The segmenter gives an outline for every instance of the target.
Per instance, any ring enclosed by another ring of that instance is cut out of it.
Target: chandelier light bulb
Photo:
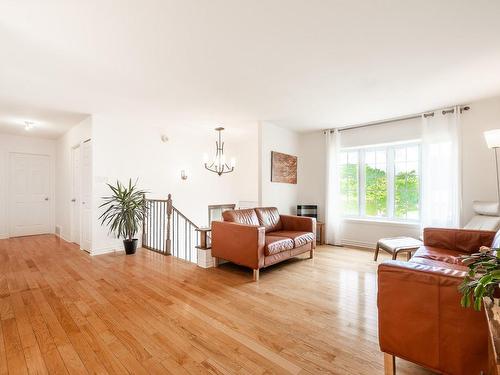
[[[208,155],[204,154],[204,167],[208,170],[212,172],[216,173],[220,176],[223,174],[232,172],[234,171],[235,161],[233,157],[229,166],[226,162],[226,158],[224,154],[224,143],[222,140],[222,136],[221,134],[224,129],[225,128],[219,127],[215,129],[218,133],[218,139],[216,142],[216,151],[211,163],[209,161]]]

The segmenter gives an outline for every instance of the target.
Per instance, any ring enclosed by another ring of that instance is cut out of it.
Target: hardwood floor
[[[176,259],[140,249],[134,257],[119,253],[92,257],[52,235],[0,240],[0,374],[51,373],[150,374],[383,374],[383,357],[377,346],[376,267],[371,252],[323,246],[317,249],[314,260],[294,259],[261,272],[259,283],[251,282],[251,271],[228,264],[206,270]],[[417,366],[398,359],[398,374],[430,374]]]

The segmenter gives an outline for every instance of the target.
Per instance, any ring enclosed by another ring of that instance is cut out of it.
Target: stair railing
[[[167,200],[157,199],[146,199],[146,206],[147,214],[143,224],[143,228],[142,247],[166,255],[170,255],[192,262],[197,263],[197,248],[199,243],[198,232],[197,233],[198,226],[189,219],[173,205],[170,193]]]

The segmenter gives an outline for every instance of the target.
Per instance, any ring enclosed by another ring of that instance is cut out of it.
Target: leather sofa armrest
[[[287,215],[279,215],[283,225],[283,229],[289,231],[295,231],[312,232],[316,237],[316,219],[310,217]]]
[[[477,252],[481,246],[491,246],[495,235],[494,231],[473,230],[465,229],[437,228],[425,228],[423,233],[424,245],[439,248],[444,248],[461,252],[468,253]]]
[[[256,269],[263,267],[264,263],[265,231],[265,227],[240,224],[239,223],[214,221],[211,226],[212,230],[211,254],[215,257],[221,258],[237,264]]]
[[[457,290],[466,273],[458,269],[437,267],[409,262],[389,261],[378,265],[378,308],[379,342],[382,351],[441,372],[457,374],[468,374],[479,373],[487,361],[487,330],[484,312],[462,308],[460,304],[461,295]],[[465,327],[475,327],[470,329]]]

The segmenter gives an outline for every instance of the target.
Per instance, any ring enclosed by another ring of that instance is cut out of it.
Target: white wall
[[[299,190],[298,199],[301,204],[318,204],[318,220],[324,221],[325,217],[325,200],[326,152],[324,134],[321,132],[305,133],[299,135],[299,182],[298,186]],[[384,223],[366,220],[361,220],[349,219],[342,222],[342,244],[349,245],[367,247],[373,247],[378,239],[384,237],[405,236],[418,237],[419,233],[419,226],[414,224]],[[363,139],[368,139],[360,134],[357,137],[353,136],[346,139],[346,143],[351,146],[353,142],[359,142],[363,143]],[[377,127],[377,134],[381,128]],[[382,140],[376,142],[382,144]]]
[[[466,223],[473,216],[472,203],[473,200],[483,200],[496,201],[496,179],[494,155],[494,151],[487,148],[484,138],[483,132],[487,130],[496,129],[500,128],[500,97],[496,97],[470,103],[471,110],[462,113],[462,143],[463,147],[462,158],[462,166],[463,184],[462,195],[463,206],[462,223]]]
[[[318,206],[318,221],[324,221],[325,215],[325,185],[326,161],[325,156],[326,152],[325,145],[325,138],[323,132],[299,134],[299,143],[298,182],[298,204],[312,204]]]
[[[462,189],[462,225],[468,222],[473,215],[472,200],[496,200],[496,177],[493,151],[487,148],[483,136],[483,131],[500,128],[500,96],[470,103],[471,110],[463,112],[462,117]],[[322,132],[300,134],[299,139],[300,148],[299,175],[299,203],[318,203],[320,220],[324,219],[325,152]],[[419,225],[392,223],[383,223],[364,220],[349,219],[344,221],[342,228],[342,242],[347,245],[373,247],[378,239],[383,237],[402,236],[419,237]],[[375,137],[379,142],[383,140],[380,136],[384,130],[391,136],[400,131],[391,125],[387,126],[376,126],[376,131],[369,134],[369,128],[363,128],[364,135],[360,133],[343,138],[348,146],[352,146],[352,142],[359,144],[368,144],[372,141],[362,141],[367,137],[371,138]],[[404,134],[406,138],[415,138],[419,132],[410,132]],[[415,130],[419,126],[419,120],[407,123]]]
[[[51,140],[3,134],[0,134],[0,238],[6,238],[9,234],[9,214],[8,210],[9,202],[8,194],[9,184],[9,157],[10,153],[24,153],[46,155],[50,156],[50,228],[54,232],[55,202],[55,141]]]
[[[213,129],[219,124],[189,125],[158,118],[147,118],[140,116],[93,115],[92,122],[94,191],[93,214],[93,245],[92,253],[96,254],[121,247],[121,241],[108,236],[108,229],[100,226],[98,217],[101,212],[98,207],[101,201],[101,197],[108,194],[107,182],[113,183],[118,179],[122,181],[139,178],[139,185],[149,191],[148,197],[166,198],[168,193],[172,194],[174,205],[197,225],[206,225],[208,221],[208,205],[258,200],[258,124],[253,122],[243,123],[225,122],[223,136],[225,143],[225,153],[228,157],[235,156],[237,163],[234,172],[221,176],[205,170],[202,164],[203,153],[207,153],[212,157],[215,152],[216,133]],[[181,180],[180,175],[183,168],[189,172],[187,180]],[[169,141],[164,144],[161,140],[162,133],[169,137]]]
[[[70,242],[71,236],[71,212],[72,186],[72,148],[91,137],[91,129],[92,121],[90,116],[73,127],[56,141],[56,198],[55,219],[56,225],[61,227],[61,237]]]
[[[299,152],[299,134],[293,131],[288,130],[269,123],[259,123],[259,179],[260,177],[259,204],[262,206],[273,206],[278,208],[279,212],[286,214],[295,214],[299,196],[299,191],[300,177],[298,174],[298,184],[291,184],[271,182],[271,151],[275,151],[292,155],[298,156]],[[301,161],[299,158],[298,163],[298,170],[300,167]]]

